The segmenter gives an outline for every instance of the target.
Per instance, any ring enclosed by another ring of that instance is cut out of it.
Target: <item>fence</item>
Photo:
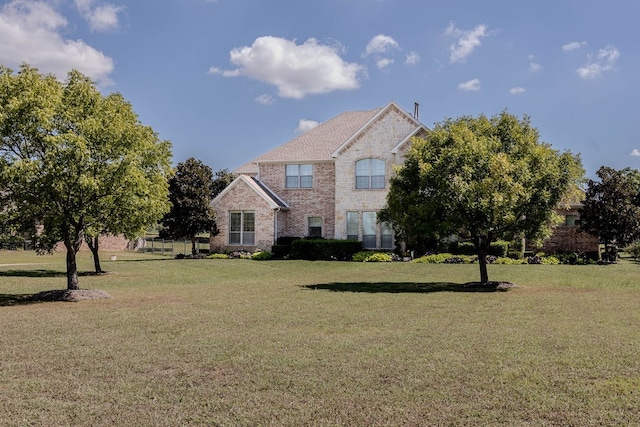
[[[170,256],[174,256],[180,253],[185,254],[191,254],[192,244],[190,239],[177,240],[157,238],[144,238],[144,244],[138,250],[144,253],[157,254]],[[197,238],[196,245],[196,250],[200,253],[210,253],[209,238]]]

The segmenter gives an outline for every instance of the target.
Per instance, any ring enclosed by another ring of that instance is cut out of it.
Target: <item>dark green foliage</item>
[[[272,254],[270,252],[266,251],[260,251],[253,254],[252,253],[251,259],[260,261],[263,260],[269,260],[272,258]]]
[[[164,228],[160,230],[160,237],[177,239],[188,238],[192,240],[192,254],[196,255],[197,234],[205,232],[210,233],[217,233],[214,210],[210,207],[213,191],[213,174],[211,169],[200,161],[190,157],[186,162],[178,164],[175,175],[169,181],[169,198],[172,205],[171,209],[160,221]]]
[[[598,237],[605,246],[605,252],[612,243],[622,247],[640,238],[640,171],[627,168],[619,171],[603,166],[597,171],[598,181],[588,180],[588,185],[583,206],[580,212],[581,229],[586,231]]]
[[[329,260],[348,261],[352,259],[355,253],[362,251],[362,242],[350,240],[324,239],[300,239],[292,242],[290,256],[291,259],[317,260]]]
[[[212,199],[214,198],[228,186],[236,177],[236,175],[232,173],[227,169],[222,169],[217,171],[216,171],[213,177],[213,181],[211,187],[211,195]]]
[[[453,254],[468,255],[476,255],[477,253],[473,243],[469,242],[453,242],[448,245],[447,251]],[[509,242],[501,241],[491,242],[486,254],[498,257],[507,257],[509,252]]]

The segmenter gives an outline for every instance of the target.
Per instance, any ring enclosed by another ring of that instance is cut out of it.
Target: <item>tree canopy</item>
[[[565,194],[582,179],[583,171],[579,157],[569,152],[560,153],[546,143],[540,142],[539,133],[531,124],[528,116],[520,119],[506,112],[490,118],[485,116],[448,119],[438,124],[423,138],[414,140],[403,165],[391,180],[387,203],[380,216],[381,220],[392,222],[398,238],[406,240],[410,245],[428,238],[439,240],[455,235],[472,242],[479,257],[481,283],[488,283],[486,256],[491,242],[499,239],[518,236],[537,239],[547,233],[553,224],[554,210]]]
[[[0,67],[0,191],[7,221],[23,230],[32,229],[39,248],[50,249],[58,242],[62,242],[67,250],[67,289],[78,289],[76,255],[86,235],[96,236],[100,233],[122,233],[129,237],[140,233],[168,210],[167,181],[170,172],[171,147],[169,142],[161,140],[151,128],[140,123],[130,104],[118,92],[103,96],[90,79],[74,69],[65,82],[58,81],[54,76],[41,74],[36,69],[24,64],[17,73],[7,67]]]
[[[596,173],[599,180],[587,180],[587,188],[580,215],[582,229],[598,237],[606,247],[613,243],[623,246],[630,243],[640,237],[640,171],[628,168],[617,170],[602,165]]]
[[[197,159],[190,158],[183,162],[179,163],[176,168],[175,174],[169,181],[169,196],[171,203],[171,210],[160,220],[163,227],[160,232],[160,236],[178,239],[183,238],[189,238],[192,243],[192,255],[197,255],[197,234],[205,232],[210,233],[217,233],[214,210],[210,205],[215,188],[212,169]]]

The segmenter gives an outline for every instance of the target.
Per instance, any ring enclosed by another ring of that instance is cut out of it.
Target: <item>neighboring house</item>
[[[377,212],[384,207],[394,166],[403,164],[405,154],[413,137],[422,136],[429,130],[415,118],[391,100],[385,107],[367,111],[345,112],[331,119],[262,155],[234,171],[239,176],[211,202],[217,216],[216,221],[220,234],[211,237],[211,250],[218,252],[226,250],[270,250],[279,237],[316,237],[361,240],[367,249],[393,249],[393,229],[387,224],[377,223]]]
[[[564,209],[560,208],[555,211],[564,218],[564,222],[554,228],[553,233],[550,237],[544,240],[541,248],[543,252],[551,254],[558,252],[575,252],[582,253],[599,251],[599,241],[597,237],[580,229],[580,209],[583,205],[579,203],[573,203],[569,207]]]

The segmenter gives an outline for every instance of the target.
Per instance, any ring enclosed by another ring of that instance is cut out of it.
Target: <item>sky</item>
[[[173,164],[195,157],[215,170],[235,168],[344,111],[372,110],[393,100],[410,113],[418,102],[420,122],[429,127],[448,118],[498,114],[505,110],[520,117],[528,115],[544,141],[560,151],[580,152],[587,176],[594,177],[599,166],[640,168],[640,0],[456,0],[442,1],[416,0],[12,0],[0,2],[0,64],[16,70],[23,62],[62,79],[73,68],[92,78],[103,93],[119,92],[130,102],[141,121],[173,144]]]

